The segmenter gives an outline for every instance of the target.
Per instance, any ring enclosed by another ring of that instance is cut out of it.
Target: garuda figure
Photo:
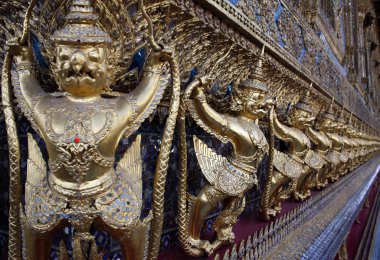
[[[273,163],[273,171],[268,176],[261,202],[261,209],[265,219],[268,219],[281,211],[281,201],[287,199],[292,193],[295,199],[301,200],[308,196],[308,191],[303,189],[304,181],[308,179],[308,175],[312,172],[309,166],[311,161],[312,153],[310,140],[304,132],[310,127],[315,118],[310,107],[308,105],[304,96],[297,104],[292,107],[288,120],[289,126],[280,122],[275,113],[271,119],[273,125],[274,135],[283,141],[289,144],[289,147],[285,153],[274,150]]]
[[[366,133],[365,132],[365,124],[362,120],[360,125],[359,132],[359,138],[361,145],[359,155],[360,153],[360,164],[364,164],[370,157],[369,148],[368,137]]]
[[[219,140],[225,143],[230,142],[233,148],[230,156],[226,158],[219,155],[194,135],[194,148],[200,166],[204,175],[209,183],[203,187],[196,196],[188,195],[186,189],[187,170],[186,165],[187,160],[185,152],[181,151],[181,171],[179,193],[179,224],[181,245],[187,253],[194,256],[213,253],[221,245],[234,242],[234,234],[231,229],[237,221],[238,216],[242,213],[245,204],[244,195],[247,191],[257,184],[256,172],[259,164],[268,150],[268,145],[264,135],[255,121],[267,115],[269,106],[274,102],[266,98],[268,89],[264,83],[262,68],[264,47],[254,72],[249,78],[238,85],[239,96],[242,106],[237,117],[217,112],[207,103],[203,89],[211,84],[211,80],[207,77],[199,77],[192,81],[184,94],[184,98],[180,112],[180,128],[182,139],[181,144],[182,150],[186,150],[185,127],[185,105],[188,109],[192,117],[200,127],[212,135],[216,136]],[[211,242],[200,238],[201,229],[207,216],[217,207],[219,203],[224,203],[224,209],[215,220],[214,227],[216,234],[216,239]]]
[[[338,118],[333,116],[334,120],[332,127],[329,132],[326,133],[329,138],[332,142],[332,146],[331,161],[335,161],[335,166],[334,171],[330,170],[326,176],[332,181],[337,181],[341,173],[344,172],[345,167],[345,163],[346,163],[348,159],[346,155],[341,151],[343,151],[344,143],[342,136],[340,135],[341,131],[345,129],[346,125],[345,127],[343,116],[339,115],[338,114]],[[333,99],[328,110],[332,111],[332,106],[334,99]]]
[[[348,171],[353,171],[355,168],[356,162],[355,164],[356,158],[356,150],[358,146],[358,143],[356,139],[355,138],[355,131],[353,127],[352,120],[352,114],[351,112],[350,116],[347,121],[347,127],[345,132],[345,136],[348,140],[349,143],[348,148],[348,155],[349,159],[348,164]]]
[[[317,167],[316,172],[312,177],[309,183],[310,188],[315,188],[319,189],[325,186],[325,183],[320,182],[322,175],[329,163],[326,159],[326,156],[332,147],[332,143],[330,139],[323,133],[324,126],[323,122],[325,121],[324,117],[319,115],[315,121],[314,127],[308,127],[305,132],[315,146],[313,151],[315,152],[317,158],[318,156],[318,161],[322,164]]]
[[[337,176],[342,176],[348,172],[349,165],[349,156],[348,149],[350,144],[349,140],[345,135],[346,130],[348,126],[347,127],[346,121],[344,117],[344,107],[342,107],[342,109],[339,114],[336,121],[337,125],[336,129],[338,133],[340,141],[341,146],[340,155],[340,159],[341,163],[337,171]]]
[[[315,130],[324,135],[330,140],[331,147],[325,156],[327,163],[324,167],[323,170],[318,177],[317,186],[320,189],[324,187],[328,184],[328,180],[330,175],[330,173],[334,173],[340,163],[340,158],[339,154],[333,147],[333,141],[331,138],[331,132],[333,132],[336,126],[336,120],[333,114],[332,108],[333,100],[335,99],[332,99],[330,104],[326,110],[318,116],[315,125]]]
[[[310,168],[309,173],[302,175],[297,181],[296,191],[298,195],[298,199],[302,200],[310,196],[311,194],[310,190],[315,187],[316,180],[323,169],[323,167],[326,163],[324,156],[328,150],[331,146],[331,144],[326,136],[316,131],[312,127],[312,125],[315,121],[315,117],[313,117],[305,124],[309,126],[304,129],[304,132],[315,146],[313,150],[308,150],[304,160],[306,165]],[[310,87],[294,107],[302,111],[309,112],[311,116],[314,112],[309,103],[310,89],[312,86],[312,82]]]
[[[366,148],[365,139],[364,134],[362,128],[363,124],[362,122],[358,120],[357,123],[357,132],[356,134],[359,145],[357,152],[358,156],[358,165],[365,163]]]
[[[99,25],[98,17],[90,1],[80,0],[73,0],[63,28],[56,30],[51,37],[54,55],[53,72],[58,85],[62,92],[58,95],[47,94],[41,87],[34,73],[33,53],[30,48],[20,45],[15,39],[11,45],[14,54],[17,71],[13,77],[18,104],[45,142],[49,157],[48,168],[33,137],[29,135],[29,153],[25,197],[25,240],[28,259],[49,259],[52,236],[58,228],[71,224],[75,228],[74,245],[74,256],[81,260],[81,241],[94,241],[89,232],[90,226],[94,225],[97,229],[109,232],[121,245],[123,257],[127,259],[143,259],[149,230],[150,219],[139,220],[142,207],[142,162],[140,152],[140,136],[137,136],[129,149],[115,167],[115,150],[122,136],[132,134],[155,108],[162,96],[168,81],[164,79],[163,69],[165,63],[171,56],[171,52],[161,49],[151,51],[141,81],[131,93],[103,97],[102,92],[110,87],[110,68],[115,69],[110,61],[111,51],[112,38]],[[165,163],[159,166],[166,172]],[[170,149],[171,141],[169,137],[168,144]]]
[[[368,160],[374,156],[376,151],[376,138],[370,135],[370,130],[367,128],[365,132],[366,143],[367,149],[367,154],[366,156]]]

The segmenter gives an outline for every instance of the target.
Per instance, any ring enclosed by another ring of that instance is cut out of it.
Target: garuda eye
[[[99,60],[100,58],[98,52],[93,51],[88,54],[90,60],[94,62],[100,61]]]
[[[59,56],[60,60],[64,61],[69,59],[69,54],[67,53],[61,53]]]

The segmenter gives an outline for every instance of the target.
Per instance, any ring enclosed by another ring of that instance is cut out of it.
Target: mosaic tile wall
[[[361,116],[370,113],[369,105],[367,104],[363,95],[359,90],[347,81],[348,71],[348,62],[343,57],[346,51],[346,46],[347,40],[344,31],[352,28],[345,28],[344,13],[344,4],[342,0],[334,1],[336,13],[335,16],[335,24],[338,28],[334,29],[327,21],[328,19],[320,9],[316,7],[318,18],[324,26],[311,25],[303,15],[305,2],[311,5],[311,1],[283,0],[269,0],[265,1],[255,0],[229,0],[230,3],[237,8],[250,19],[254,21],[263,34],[267,36],[277,43],[280,48],[285,50],[290,54],[304,67],[308,69],[311,73],[321,79],[325,87],[334,94],[337,99],[346,104],[347,104]],[[337,50],[342,56],[340,61],[330,45],[332,40],[336,46]],[[377,59],[378,55],[378,51],[371,54],[373,59]],[[374,116],[371,120],[375,126],[377,121]],[[333,39],[329,42],[327,39],[327,33]],[[357,83],[364,84],[365,89],[370,88],[367,83]],[[376,107],[371,109],[376,112]]]

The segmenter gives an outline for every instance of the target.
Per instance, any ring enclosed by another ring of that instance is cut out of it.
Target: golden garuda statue
[[[315,125],[315,129],[322,135],[326,136],[330,142],[325,142],[330,144],[328,145],[331,147],[325,156],[327,162],[324,167],[322,171],[318,177],[318,180],[316,186],[320,189],[324,187],[328,184],[329,177],[331,173],[335,172],[336,169],[340,163],[339,153],[333,148],[333,142],[331,138],[331,134],[329,134],[335,130],[336,120],[333,114],[332,107],[334,101],[334,97],[330,103],[326,110],[319,114],[316,121]]]
[[[268,174],[261,201],[261,209],[265,219],[269,219],[281,211],[281,202],[291,196],[298,200],[302,200],[311,194],[305,185],[305,181],[309,179],[311,172],[310,166],[320,167],[311,162],[314,154],[311,150],[311,144],[309,138],[305,133],[307,128],[311,126],[315,118],[312,110],[307,103],[308,93],[303,96],[298,103],[293,106],[287,119],[287,124],[281,123],[275,112],[270,119],[273,125],[274,135],[281,140],[289,144],[289,148],[284,153],[274,149],[273,164],[274,168]]]
[[[203,90],[212,83],[211,78],[204,76],[198,77],[189,84],[183,96],[179,117],[179,129],[181,133],[180,151],[181,173],[179,181],[179,209],[178,214],[179,236],[182,247],[189,254],[195,256],[212,253],[223,244],[232,243],[235,237],[232,228],[237,221],[237,219],[244,209],[245,203],[244,195],[250,189],[257,184],[256,172],[259,164],[263,158],[264,154],[268,152],[268,144],[262,131],[255,121],[267,115],[269,108],[273,103],[273,99],[267,98],[268,89],[264,82],[262,66],[264,51],[264,46],[254,71],[248,79],[239,83],[237,97],[241,106],[237,116],[219,113],[208,104]],[[199,192],[196,196],[187,194],[187,163],[185,121],[186,110],[190,111],[192,117],[200,127],[224,143],[230,142],[233,148],[231,155],[226,158],[216,153],[195,135],[193,139],[195,152],[203,174],[209,182]],[[216,234],[216,239],[210,243],[208,240],[201,240],[200,235],[202,226],[207,216],[217,207],[220,202],[224,204],[223,210],[215,220],[214,227]]]
[[[306,92],[294,106],[297,109],[303,111],[306,116],[305,112],[309,113],[308,115],[310,116],[308,122],[304,125],[308,126],[302,130],[314,145],[314,149],[308,150],[306,154],[304,159],[304,163],[309,167],[309,171],[298,178],[296,187],[295,189],[296,199],[303,200],[310,196],[311,194],[310,190],[315,187],[316,180],[318,179],[318,176],[323,169],[323,167],[326,163],[324,156],[328,150],[331,146],[329,142],[327,137],[313,129],[313,123],[315,123],[315,117],[313,117],[314,112],[310,105],[310,91],[312,86],[312,82],[309,88]],[[302,129],[300,126],[299,129]]]
[[[345,163],[349,160],[343,151],[344,143],[342,136],[340,134],[346,127],[343,116],[343,111],[336,117],[333,116],[334,120],[332,127],[326,134],[332,142],[332,152],[330,156],[332,163],[335,159],[335,167],[333,171],[332,170],[327,174],[327,178],[333,181],[337,181],[342,172],[344,172],[345,167]],[[331,110],[334,99],[333,99],[330,105],[329,111]]]
[[[25,200],[24,235],[28,259],[49,259],[52,237],[57,229],[71,224],[74,228],[74,254],[79,259],[83,254],[81,243],[93,241],[90,259],[98,259],[93,236],[89,232],[91,226],[107,232],[120,243],[123,257],[127,259],[142,259],[146,254],[149,243],[149,258],[156,258],[161,233],[163,214],[163,198],[169,155],[179,102],[179,79],[175,56],[172,52],[155,43],[153,37],[150,37],[150,50],[140,82],[134,90],[126,94],[112,91],[110,87],[120,69],[117,61],[131,59],[134,50],[125,53],[127,40],[131,33],[124,29],[118,34],[105,32],[91,0],[72,0],[63,27],[52,30],[46,49],[49,54],[51,71],[60,91],[52,94],[44,91],[36,77],[33,54],[28,38],[30,13],[36,1],[32,1],[26,16],[24,32],[21,38],[16,38],[9,42],[10,50],[7,54],[3,71],[3,98],[10,144],[17,139],[12,124],[14,115],[11,109],[9,74],[13,55],[16,68],[12,78],[18,105],[46,144],[49,160],[47,166],[32,135],[28,135],[28,149],[29,153],[25,191]],[[173,85],[172,98],[156,169],[153,214],[142,220],[140,218],[142,207],[142,162],[140,152],[140,136],[136,136],[132,144],[115,167],[115,150],[121,138],[131,136],[157,106],[168,84],[169,71],[165,63],[170,63]],[[17,259],[20,255],[19,240],[21,235],[17,228],[19,198],[11,200],[11,210],[10,224],[17,227],[10,230],[11,256]],[[10,187],[11,191],[20,191],[19,169],[11,166],[11,177],[15,180]],[[140,7],[152,33],[152,25],[140,2]],[[16,149],[10,149],[11,159],[17,157]],[[61,250],[60,255],[64,259],[65,250]],[[100,7],[105,8],[104,4],[98,3]],[[113,14],[106,10],[108,16]]]
[[[352,121],[352,113],[351,113],[346,123],[347,125],[346,131],[345,132],[345,136],[349,143],[347,148],[348,152],[349,161],[348,162],[348,170],[349,172],[355,169],[356,162],[355,164],[356,158],[356,147],[358,146],[358,142],[356,141],[354,137],[355,135],[353,126]]]
[[[313,127],[308,127],[305,132],[310,139],[314,146],[313,150],[315,153],[314,160],[319,162],[318,167],[314,167],[315,173],[311,177],[309,183],[308,183],[310,188],[315,188],[319,189],[325,186],[325,182],[321,183],[321,177],[325,169],[328,165],[328,161],[326,160],[326,156],[332,147],[332,143],[330,139],[326,136],[322,130],[325,127],[324,122],[324,116],[318,115],[315,120]]]
[[[336,129],[337,133],[339,136],[341,146],[340,153],[340,159],[341,163],[338,170],[337,171],[337,176],[342,176],[347,173],[349,165],[349,157],[348,148],[350,144],[349,138],[345,136],[346,131],[348,127],[346,123],[346,119],[344,117],[344,107],[343,105],[342,109],[338,115],[336,121],[337,125]]]

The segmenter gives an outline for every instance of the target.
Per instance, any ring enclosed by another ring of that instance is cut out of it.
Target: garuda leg
[[[288,198],[294,189],[295,188],[292,180],[287,176],[276,170],[274,170],[273,175],[271,179],[267,181],[265,189],[269,190],[263,193],[268,193],[268,197],[264,196],[263,195],[261,203],[262,212],[265,219],[269,220],[271,216],[274,217],[281,212],[281,201]]]
[[[213,250],[208,241],[204,240],[200,240],[200,236],[201,230],[206,218],[212,210],[213,211],[218,205],[218,203],[222,202],[229,197],[228,195],[219,191],[210,185],[207,185],[198,193],[197,197],[191,199],[189,211],[189,229],[190,235],[192,239],[193,246],[204,250],[207,254],[211,254]]]

